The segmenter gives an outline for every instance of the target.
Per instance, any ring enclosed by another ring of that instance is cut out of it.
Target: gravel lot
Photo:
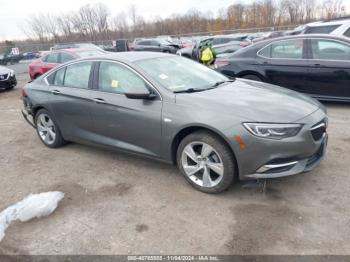
[[[47,218],[34,220],[26,223],[13,223],[7,231],[6,236],[0,244],[0,254],[226,254],[350,254],[349,236],[350,232],[350,165],[350,104],[327,104],[330,118],[329,134],[330,138],[326,158],[316,170],[307,174],[268,181],[266,192],[262,193],[254,183],[238,183],[222,195],[208,195],[194,190],[182,177],[175,167],[124,154],[102,150],[73,143],[59,149],[49,149],[41,143],[34,130],[22,118],[20,111],[19,89],[28,79],[27,74],[18,74],[19,86],[12,91],[0,92],[0,211],[31,193],[58,190],[67,194],[55,213]],[[25,72],[26,64],[14,65],[15,70],[20,73]]]

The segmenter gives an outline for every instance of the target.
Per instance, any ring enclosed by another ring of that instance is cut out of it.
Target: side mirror
[[[157,97],[154,93],[151,93],[147,90],[146,90],[143,92],[127,93],[125,93],[125,96],[130,99],[153,99]]]

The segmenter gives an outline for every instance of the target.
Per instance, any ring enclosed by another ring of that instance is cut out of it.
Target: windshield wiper
[[[191,93],[204,91],[209,89],[208,88],[204,89],[199,89],[189,88],[189,89],[174,91],[174,93]]]
[[[232,79],[230,80],[219,81],[212,85],[211,87],[214,88],[219,86],[225,83],[233,82],[236,81]]]

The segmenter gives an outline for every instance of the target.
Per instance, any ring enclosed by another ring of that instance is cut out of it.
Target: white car
[[[350,19],[346,18],[342,19],[336,19],[328,21],[323,21],[307,24],[302,32],[302,34],[328,34],[338,36],[344,36],[350,38]]]

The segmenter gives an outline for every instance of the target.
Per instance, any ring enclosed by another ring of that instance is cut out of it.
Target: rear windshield
[[[340,25],[336,25],[320,26],[309,27],[305,30],[305,34],[328,34],[335,30],[336,29],[341,25],[339,24]]]
[[[88,50],[84,51],[80,51],[76,53],[78,54],[80,58],[85,58],[93,56],[97,56],[105,54],[105,52],[97,50]]]

